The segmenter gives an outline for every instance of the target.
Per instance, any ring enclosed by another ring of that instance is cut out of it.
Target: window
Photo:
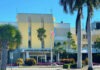
[[[28,43],[28,47],[31,48],[31,41],[29,39]]]
[[[98,23],[100,22],[96,23],[96,29],[100,29],[100,23]]]
[[[28,35],[31,36],[31,28],[29,26],[28,31]]]

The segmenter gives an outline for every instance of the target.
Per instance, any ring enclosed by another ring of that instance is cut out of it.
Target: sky
[[[60,23],[62,21],[65,23],[70,23],[71,25],[71,27],[75,27],[75,23],[77,12],[76,12],[73,14],[65,13],[63,10],[62,6],[60,6],[59,1],[60,0],[0,0],[0,22],[16,22],[16,17],[17,13],[32,13],[47,14],[53,14],[53,15],[55,19],[55,23]],[[94,14],[91,22],[98,21],[100,21],[100,16],[99,18],[100,14],[100,9],[98,10],[94,10]],[[85,26],[86,19],[87,15],[86,17],[87,13],[86,14],[87,10],[85,7],[83,13],[84,16],[82,20],[82,28],[86,27]]]

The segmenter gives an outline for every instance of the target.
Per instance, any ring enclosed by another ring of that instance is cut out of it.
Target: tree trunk
[[[60,53],[58,51],[57,57],[58,57],[57,61],[60,62]]]
[[[7,54],[8,50],[7,46],[8,47],[7,45],[7,41],[3,41],[2,43],[2,47],[1,60],[1,70],[6,70],[7,62],[7,58],[8,60],[7,56],[8,52]]]
[[[91,13],[88,7],[88,11],[87,22],[87,33],[88,45],[88,62],[89,68],[92,68],[93,64],[92,63],[92,44],[91,31],[91,22],[90,24]]]
[[[77,43],[78,47],[77,58],[77,66],[78,68],[82,68],[82,47],[81,43],[82,45],[81,39],[82,41],[81,35],[82,37],[81,30],[81,20],[82,10],[80,8],[78,11],[79,16],[78,23],[77,28],[78,26],[77,33]]]
[[[68,50],[67,50],[69,54],[70,50],[69,52],[70,48],[70,44],[71,46],[70,42],[70,38],[68,38]]]
[[[44,48],[44,39],[42,39],[41,44],[43,50]]]

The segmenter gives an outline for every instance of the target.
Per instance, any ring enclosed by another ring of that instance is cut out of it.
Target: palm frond
[[[64,12],[69,13],[67,12],[72,13],[73,13],[74,10],[73,9],[74,4],[75,0],[60,0],[60,5],[64,7],[63,8]],[[69,9],[69,10],[68,11],[68,9]]]

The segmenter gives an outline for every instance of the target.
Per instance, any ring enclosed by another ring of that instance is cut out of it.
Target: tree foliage
[[[65,50],[63,46],[57,46],[53,48],[54,53],[61,53],[65,52]]]
[[[17,28],[11,25],[7,24],[3,25],[0,25],[0,45],[2,49],[1,62],[1,70],[6,70],[7,63],[8,49],[12,50],[13,49],[14,49],[18,46],[21,44],[21,35]],[[14,48],[12,47],[16,44],[17,46]]]
[[[92,16],[94,9],[95,8],[100,8],[100,0],[60,0],[60,2],[63,7],[65,12],[69,12],[72,13],[77,10],[76,26],[76,33],[78,37],[77,36],[78,39],[78,50],[80,52],[82,51],[80,50],[81,48],[79,48],[80,47],[81,47],[81,21],[83,14],[83,7],[86,6],[87,8],[87,14],[86,27],[86,31],[88,31],[87,35],[88,39],[88,44],[90,48],[89,50],[90,52],[88,53],[91,53],[91,54],[88,55],[92,56],[92,54],[91,50],[90,51],[91,47],[91,30],[90,32],[91,29],[90,22],[91,24],[90,19]],[[80,61],[82,61],[80,59],[82,59],[81,55],[82,57],[81,53],[78,53],[79,57],[78,55],[79,59],[77,60],[79,60],[78,63],[79,61],[78,65],[80,67],[82,67],[81,63],[82,64]],[[91,58],[89,62],[92,63],[92,57],[89,58]],[[92,64],[91,65],[92,67]]]
[[[8,47],[9,50],[14,49],[15,49],[17,46],[18,48],[21,43],[21,35],[18,29],[15,27],[11,25],[7,24],[3,25],[0,25],[0,40],[1,44],[5,39],[7,41]]]
[[[100,37],[99,37],[97,38],[96,39],[95,44],[95,48],[96,48],[100,49]]]
[[[61,42],[57,42],[56,46],[60,46],[61,44]]]
[[[69,44],[71,45],[71,48],[76,49],[76,46],[75,41],[72,36],[72,33],[70,32],[67,33],[67,38],[69,38],[70,42],[69,40]]]
[[[59,42],[58,41],[56,45],[53,49],[53,51],[56,53],[61,53],[65,52],[64,46],[61,46],[63,45]]]
[[[44,28],[43,26],[43,28],[39,28],[37,31],[38,35],[37,34],[38,39],[42,42],[41,43],[42,48],[44,48],[44,38],[46,38],[46,33],[45,35],[46,30]]]
[[[70,32],[67,33],[67,38],[72,38],[72,33]]]
[[[38,35],[38,37],[41,41],[46,37],[45,32],[47,31],[43,28],[39,28],[37,31],[38,33],[37,37]]]

